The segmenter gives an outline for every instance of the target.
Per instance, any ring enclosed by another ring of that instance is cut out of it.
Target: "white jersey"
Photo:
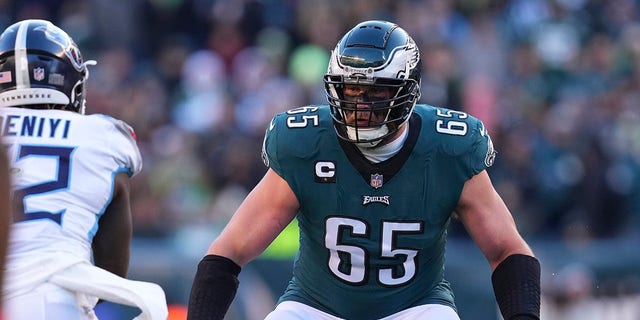
[[[131,177],[141,170],[142,162],[133,131],[125,122],[103,115],[82,115],[74,112],[58,110],[39,110],[9,107],[0,109],[0,130],[4,144],[8,146],[8,154],[11,167],[15,203],[24,205],[24,210],[16,210],[10,236],[7,269],[24,266],[50,253],[68,253],[81,259],[89,260],[91,256],[91,242],[98,229],[98,222],[112,198],[115,174],[126,171]]]

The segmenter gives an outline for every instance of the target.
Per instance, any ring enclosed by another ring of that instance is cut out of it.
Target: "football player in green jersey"
[[[300,247],[295,259],[292,279],[267,320],[314,319],[440,319],[459,319],[450,286],[443,276],[446,235],[452,215],[456,213],[487,259],[493,272],[492,279],[496,299],[504,319],[539,319],[540,299],[540,266],[531,249],[519,234],[510,212],[493,187],[486,170],[494,162],[495,152],[489,136],[481,121],[463,112],[416,103],[420,95],[420,56],[417,46],[408,34],[394,23],[382,21],[367,21],[357,25],[342,38],[333,51],[324,80],[329,104],[301,107],[276,115],[267,128],[263,148],[263,160],[269,169],[263,178],[246,198],[223,231],[213,242],[198,267],[189,299],[188,319],[222,319],[235,295],[241,266],[257,257],[293,219],[297,218],[300,230]]]

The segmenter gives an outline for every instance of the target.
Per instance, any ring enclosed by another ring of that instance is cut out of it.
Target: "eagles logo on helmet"
[[[338,136],[342,139],[370,148],[375,147],[386,138],[394,135],[409,118],[417,101],[420,97],[420,54],[416,44],[407,32],[394,23],[383,21],[368,21],[359,24],[343,37],[332,52],[327,73],[324,78],[325,88],[332,115]],[[368,124],[347,121],[347,113],[359,110],[354,102],[346,99],[344,91],[347,85],[367,86],[379,89],[390,89],[391,97],[387,99],[374,99],[367,101],[357,102],[357,105],[365,105],[379,115],[384,121],[372,123],[370,116]]]

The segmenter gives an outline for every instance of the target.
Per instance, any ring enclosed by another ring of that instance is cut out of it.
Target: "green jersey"
[[[280,301],[297,301],[342,318],[351,319],[378,319],[414,306],[426,304],[443,304],[455,308],[452,291],[443,276],[447,228],[465,182],[492,164],[495,153],[490,139],[481,121],[463,112],[417,104],[409,121],[408,135],[399,153],[380,163],[369,163],[354,144],[340,140],[336,134],[328,106],[318,105],[298,108],[276,115],[267,129],[263,149],[263,159],[267,165],[287,181],[301,205],[297,217],[300,231],[300,246],[294,262],[293,276]]]

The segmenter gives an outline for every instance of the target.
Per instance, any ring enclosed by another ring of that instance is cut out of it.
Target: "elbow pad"
[[[188,305],[188,320],[223,320],[224,317],[236,294],[239,283],[237,277],[242,268],[226,257],[215,255],[207,255],[200,261],[191,290]]]
[[[534,257],[521,254],[515,254],[508,257],[499,264],[493,272],[492,277],[492,282],[496,299],[502,315],[505,320],[535,319],[539,320],[540,316],[540,265],[538,260]]]

